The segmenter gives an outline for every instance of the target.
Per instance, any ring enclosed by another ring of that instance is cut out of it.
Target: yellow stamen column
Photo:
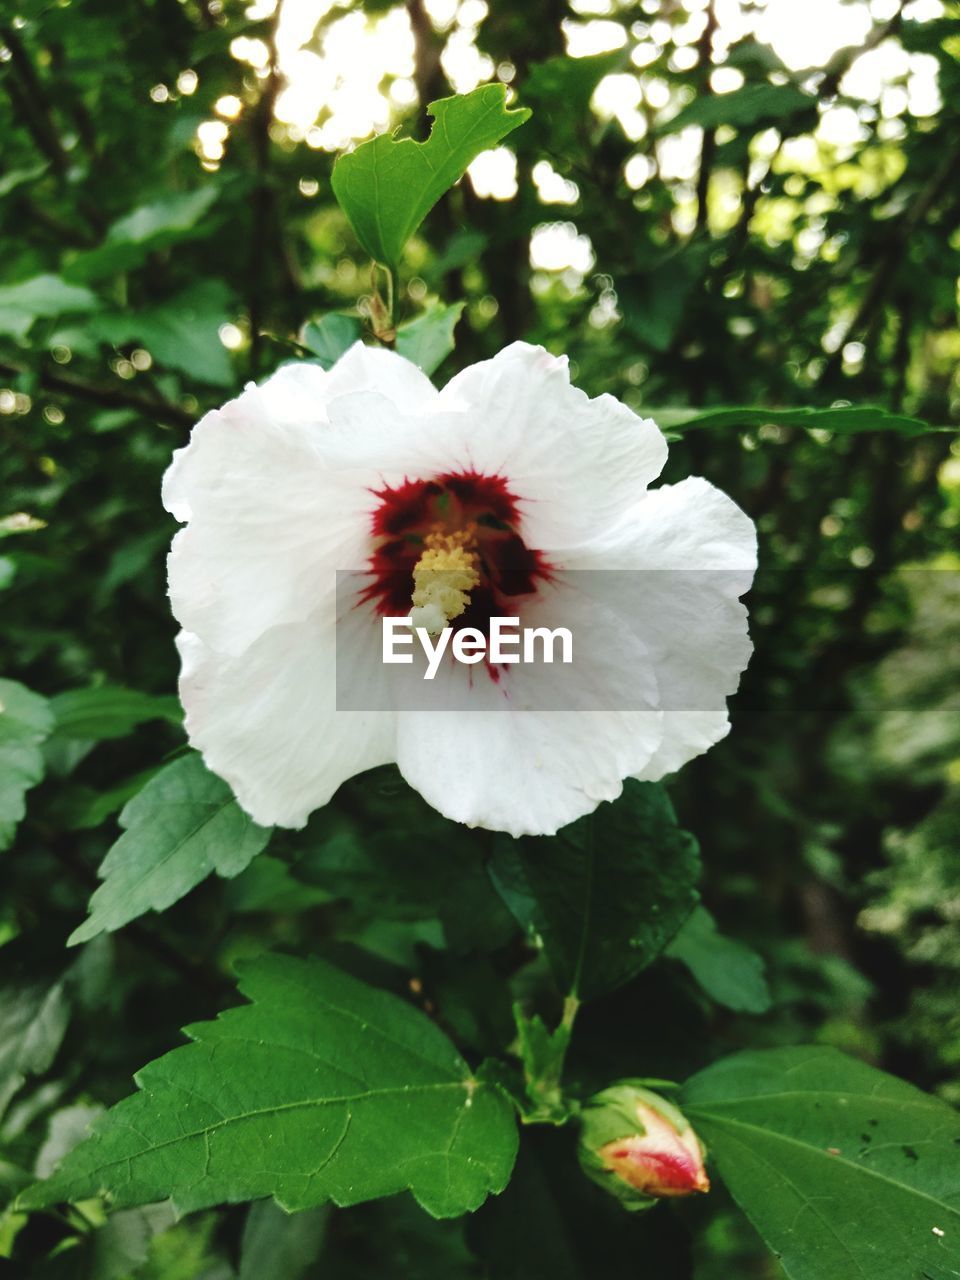
[[[451,620],[463,614],[469,602],[469,593],[479,582],[479,559],[476,553],[476,526],[471,525],[451,533],[436,529],[424,538],[424,550],[413,571],[414,590],[412,596],[411,620],[414,627],[424,627],[430,635],[439,635]]]

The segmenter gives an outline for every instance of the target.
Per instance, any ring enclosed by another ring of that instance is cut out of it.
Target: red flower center
[[[479,581],[470,591],[465,611],[449,623],[453,628],[474,627],[487,634],[490,616],[517,616],[519,599],[536,591],[539,582],[549,577],[549,567],[542,553],[528,548],[519,532],[520,519],[518,501],[503,477],[482,475],[473,471],[441,474],[429,480],[408,480],[396,488],[386,487],[376,492],[379,503],[373,514],[372,529],[376,542],[368,566],[374,578],[363,597],[374,601],[381,616],[408,616],[414,589],[414,571],[428,545],[427,539],[469,531]]]

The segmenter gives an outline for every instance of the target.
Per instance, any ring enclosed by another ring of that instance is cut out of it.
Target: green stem
[[[395,327],[395,279],[393,270],[389,267],[385,267],[387,282],[387,296],[386,301],[388,320],[391,329]]]
[[[565,1027],[572,1032],[573,1025],[581,1003],[577,995],[573,993],[569,993],[564,1000],[563,1011],[561,1021],[561,1025]]]
[[[567,1051],[571,1040],[573,1026],[580,1006],[579,998],[572,993],[565,997],[561,1019],[556,1029],[549,1037],[551,1051],[548,1061],[540,1064],[539,1072],[528,1058],[525,1063],[525,1071],[527,1094],[533,1104],[533,1109],[525,1118],[525,1123],[562,1123],[571,1112],[564,1099],[562,1081]],[[525,1034],[523,1021],[517,1018],[522,1040]]]

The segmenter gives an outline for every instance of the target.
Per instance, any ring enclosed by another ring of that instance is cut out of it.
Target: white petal
[[[554,834],[561,827],[594,810],[601,801],[615,799],[621,792],[624,778],[637,771],[639,759],[649,759],[661,737],[660,716],[658,712],[551,712],[494,710],[461,716],[442,712],[404,712],[398,718],[398,764],[405,779],[438,811],[458,822],[519,835]]]
[[[633,776],[642,781],[658,781],[679,769],[691,760],[704,753],[728,735],[731,727],[728,713],[725,709],[714,711],[663,711],[663,733],[661,745],[646,765]]]
[[[395,717],[390,713],[336,711],[335,640],[332,618],[313,617],[306,622],[273,628],[237,657],[216,654],[189,632],[177,637],[182,660],[180,694],[186,713],[186,728],[191,744],[200,750],[209,768],[229,783],[242,807],[260,824],[302,828],[310,812],[326,804],[345,779],[395,758]]]
[[[321,600],[333,598],[337,564],[362,565],[368,530],[359,515],[365,496],[362,486],[347,486],[319,463],[305,440],[287,442],[254,421],[246,429],[224,428],[214,450],[208,446],[203,462],[221,468],[219,477],[209,476],[209,489],[196,500],[189,524],[176,535],[168,561],[169,591],[173,612],[183,627],[201,635],[205,642],[224,653],[239,654],[270,627],[304,618]]]
[[[375,390],[408,414],[432,409],[438,399],[438,392],[430,380],[416,365],[393,351],[356,342],[329,371],[327,397],[331,400],[343,394]]]
[[[240,431],[258,422],[281,438],[291,426],[314,428],[325,416],[316,407],[324,405],[327,376],[319,366],[301,363],[283,366],[260,387],[250,383],[238,397],[204,416],[194,428],[187,445],[175,451],[162,483],[163,505],[181,522],[190,519],[193,512],[192,497],[201,500],[210,478],[215,478],[222,443],[232,427]]]
[[[239,654],[270,626],[304,619],[320,600],[332,596],[337,568],[361,569],[369,552],[370,485],[376,481],[375,453],[353,460],[367,468],[352,476],[328,466],[323,457],[323,439],[333,431],[329,421],[330,406],[346,390],[370,393],[377,387],[404,398],[404,408],[436,402],[437,392],[417,368],[397,355],[356,344],[329,373],[307,363],[285,365],[260,387],[250,386],[240,397],[205,417],[195,429],[189,446],[178,451],[164,481],[164,502],[175,515],[190,522],[176,537],[168,564],[171,604],[181,625],[221,652]],[[378,391],[374,398],[375,426],[388,428],[398,412]]]
[[[463,696],[464,673],[450,661],[441,673],[448,685],[447,710],[403,711],[398,716],[397,761],[404,778],[444,815],[459,822],[520,835],[552,833],[621,793],[624,778],[642,770],[658,749],[662,732],[655,677],[641,643],[625,629],[616,640],[586,654],[587,667],[568,666],[511,665],[495,683],[483,667],[473,667],[468,699]],[[521,619],[525,627],[569,625],[575,636],[584,633],[577,616],[584,608],[599,628],[608,620],[600,605],[588,598],[574,600],[575,589],[567,588],[523,603]],[[442,687],[429,690],[441,706],[445,700]],[[631,710],[611,710],[619,704]]]
[[[556,358],[540,348],[516,342],[490,360],[470,366],[448,383],[439,396],[442,407],[461,411],[459,465],[506,477],[512,490],[522,501],[523,535],[529,546],[548,551],[580,544],[622,517],[627,509],[641,499],[647,486],[661,471],[667,456],[666,441],[653,421],[641,419],[613,397],[605,394],[592,399],[570,384],[566,358]]]
[[[750,586],[757,562],[756,532],[752,522],[729,497],[699,477],[650,492],[599,553],[595,547],[568,561],[569,567],[588,571],[572,575],[609,608],[619,610],[625,625],[643,639],[655,668],[664,715],[663,739],[656,754],[636,775],[645,780],[657,780],[707,749],[730,731],[725,698],[734,693],[752,652],[746,610],[739,598]]]

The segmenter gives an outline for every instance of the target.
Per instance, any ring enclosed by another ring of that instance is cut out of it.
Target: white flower
[[[717,742],[730,728],[725,704],[750,656],[745,609],[737,598],[749,585],[757,561],[754,525],[730,499],[701,478],[649,491],[668,451],[660,430],[606,394],[592,399],[570,385],[566,361],[518,342],[458,375],[439,393],[415,366],[392,352],[356,345],[327,373],[312,364],[291,364],[204,418],[165,474],[164,504],[186,526],[176,535],[169,561],[170,597],[181,631],[181,693],[189,738],[258,823],[298,827],[357,772],[391,761],[434,807],[453,820],[517,834],[549,834],[620,794],[624,778],[658,779]],[[590,663],[580,663],[576,696],[560,704],[557,668],[446,665],[429,704],[403,709],[379,665],[381,614],[408,615],[413,608],[421,621],[483,624],[492,613],[519,616],[524,625],[588,619]],[[337,709],[336,653],[369,676],[368,710]],[[446,569],[456,589],[449,594],[432,589],[427,567]],[[437,710],[456,695],[470,712]],[[344,607],[342,572],[355,588]]]

